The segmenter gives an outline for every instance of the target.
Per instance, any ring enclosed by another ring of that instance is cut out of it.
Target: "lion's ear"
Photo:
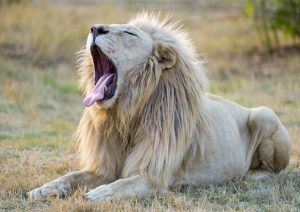
[[[156,51],[159,65],[161,66],[163,70],[172,68],[176,63],[177,61],[177,56],[176,52],[172,48],[163,46],[163,45],[159,43],[157,44],[156,45]]]

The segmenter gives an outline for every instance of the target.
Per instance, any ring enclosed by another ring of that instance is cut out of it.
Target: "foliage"
[[[25,2],[25,0],[0,0],[0,5],[3,4],[9,4],[20,3]]]
[[[279,41],[278,31],[284,32],[287,36],[295,39],[300,38],[300,0],[244,0],[244,9],[246,16],[250,16],[253,17],[256,28],[261,38],[263,44],[267,49],[270,53],[274,42],[278,48],[280,46]]]
[[[300,0],[281,0],[277,1],[277,8],[274,14],[271,18],[271,22],[273,27],[276,29],[280,29],[284,31],[287,34],[293,37],[300,37]]]

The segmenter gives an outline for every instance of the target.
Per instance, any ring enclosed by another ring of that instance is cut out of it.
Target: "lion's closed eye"
[[[133,36],[138,37],[138,35],[134,33],[127,31],[122,31],[125,33]]]

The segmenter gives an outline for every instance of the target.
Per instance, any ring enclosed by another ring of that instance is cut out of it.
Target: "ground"
[[[97,22],[107,23],[123,22],[131,17],[138,9],[115,8],[108,6],[85,6],[51,5],[28,5],[24,4],[0,7],[0,137],[0,210],[70,211],[93,210],[177,210],[181,211],[202,209],[207,210],[300,210],[300,61],[298,48],[288,48],[268,56],[260,49],[260,44],[251,22],[233,9],[221,9],[207,10],[202,14],[194,12],[192,16],[185,12],[176,12],[175,18],[181,20],[185,27],[191,34],[192,39],[205,63],[206,71],[210,81],[210,92],[230,99],[248,107],[264,105],[270,107],[275,111],[289,131],[293,144],[292,157],[289,167],[280,173],[259,181],[233,181],[225,184],[194,187],[186,186],[164,194],[155,194],[150,197],[108,202],[96,205],[87,202],[84,198],[85,190],[76,191],[71,197],[64,199],[49,198],[42,201],[26,201],[26,192],[70,171],[79,169],[75,145],[70,141],[83,109],[82,98],[77,86],[74,53],[83,46],[90,25]],[[282,42],[288,46],[295,43],[283,37]]]

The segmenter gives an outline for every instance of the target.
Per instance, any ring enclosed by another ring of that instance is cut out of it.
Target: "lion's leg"
[[[270,172],[277,172],[283,169],[288,165],[290,157],[291,151],[291,142],[287,131],[273,111],[270,108],[263,107],[253,109],[250,113],[249,120],[249,126],[252,133],[252,137],[249,151],[251,158],[251,164],[250,169],[255,170],[264,170]]]
[[[120,179],[114,182],[107,185],[102,185],[90,191],[86,194],[87,199],[93,202],[101,202],[107,200],[119,198],[123,198],[137,196],[143,196],[147,195],[150,191],[150,186],[146,179],[139,175],[123,179]]]
[[[254,170],[249,170],[246,175],[245,178],[245,180],[260,180],[268,177],[272,175],[272,173],[266,170],[260,169],[256,169]]]
[[[86,171],[76,171],[67,174],[52,181],[44,185],[29,192],[28,193],[28,198],[33,200],[37,199],[41,199],[41,198],[50,196],[65,197],[70,194],[71,190],[77,189],[79,187],[86,187],[89,189],[95,188],[97,186],[104,183],[107,183],[108,181],[103,180],[103,178],[97,175],[92,172]]]

